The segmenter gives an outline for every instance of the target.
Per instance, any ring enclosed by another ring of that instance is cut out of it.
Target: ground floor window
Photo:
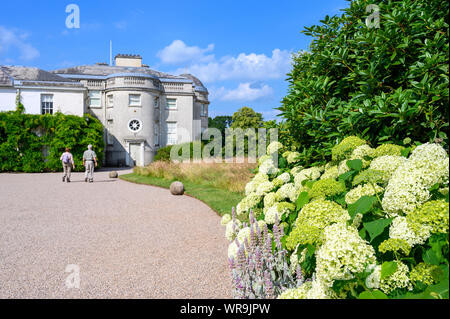
[[[175,122],[167,122],[167,144],[169,145],[173,145],[177,143],[177,123]]]
[[[41,114],[53,114],[53,95],[49,94],[42,94],[41,97]]]

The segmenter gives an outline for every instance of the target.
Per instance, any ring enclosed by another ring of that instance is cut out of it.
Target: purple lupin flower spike
[[[255,252],[255,257],[256,269],[260,274],[262,271],[262,267],[263,267],[262,263],[262,259],[261,252],[259,248],[260,247],[256,247]]]
[[[245,270],[246,264],[245,247],[242,243],[238,251],[238,264],[241,270]]]
[[[230,270],[233,271],[235,269],[235,265],[234,258],[232,257],[230,258],[228,258]]]
[[[272,299],[273,297],[273,287],[271,278],[270,273],[266,270],[264,274],[265,286],[266,298],[268,299]]]
[[[251,208],[249,218],[250,224],[251,226],[254,222],[254,218],[253,211]]]

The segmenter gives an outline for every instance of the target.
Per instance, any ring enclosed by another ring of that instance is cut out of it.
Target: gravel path
[[[201,202],[188,196],[172,196],[168,190],[144,185],[139,185],[108,177],[108,171],[95,172],[94,183],[85,183],[83,173],[73,173],[71,183],[62,183],[60,173],[38,174],[0,174],[0,298],[230,298],[230,279],[227,261],[227,244],[219,218],[211,209]],[[66,288],[66,277],[76,278],[76,271],[65,272],[67,265],[77,265],[79,269],[80,288]],[[118,171],[123,174],[131,171]]]

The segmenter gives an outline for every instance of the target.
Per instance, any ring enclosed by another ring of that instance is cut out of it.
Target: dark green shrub
[[[449,38],[449,3],[445,0],[421,0],[387,1],[359,0],[351,3],[341,16],[325,17],[319,25],[305,28],[303,33],[313,38],[309,51],[295,55],[293,69],[289,75],[289,91],[280,108],[288,133],[302,154],[304,164],[323,162],[330,158],[332,147],[348,135],[356,135],[367,140],[373,145],[388,142],[398,144],[407,137],[415,141],[428,142],[440,137],[447,148],[449,129],[449,86]],[[365,21],[368,15],[366,9],[369,4],[379,5],[380,28],[366,26]]]
[[[163,147],[159,149],[158,150],[154,158],[154,161],[171,161],[171,151],[173,147],[175,147],[179,148],[178,153],[182,160],[193,159],[194,157],[194,144],[199,143],[201,144],[200,148],[202,152],[203,150],[204,143],[202,142],[197,141],[193,142],[185,143],[174,145],[170,145]],[[189,154],[183,154],[183,146],[185,146],[188,144],[189,146]]]
[[[82,117],[57,113],[53,115],[42,115],[22,114],[18,112],[0,112],[0,171],[14,171],[33,172],[56,171],[62,170],[60,157],[66,147],[70,148],[73,155],[77,171],[84,170],[82,164],[82,155],[88,144],[92,144],[97,154],[100,167],[102,161],[104,148],[103,133],[103,124],[89,114]]]
[[[169,145],[159,149],[154,157],[154,161],[170,161],[170,152],[173,145]]]

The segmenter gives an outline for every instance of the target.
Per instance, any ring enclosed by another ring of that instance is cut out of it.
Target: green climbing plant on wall
[[[40,115],[24,114],[18,110],[6,112],[0,112],[0,171],[5,172],[21,171],[26,172],[35,172],[58,171],[62,170],[60,156],[66,147],[70,148],[76,164],[76,171],[83,170],[82,162],[82,155],[88,144],[92,144],[97,154],[100,167],[104,150],[103,131],[103,126],[99,120],[87,114],[83,117],[58,113],[54,115]]]

